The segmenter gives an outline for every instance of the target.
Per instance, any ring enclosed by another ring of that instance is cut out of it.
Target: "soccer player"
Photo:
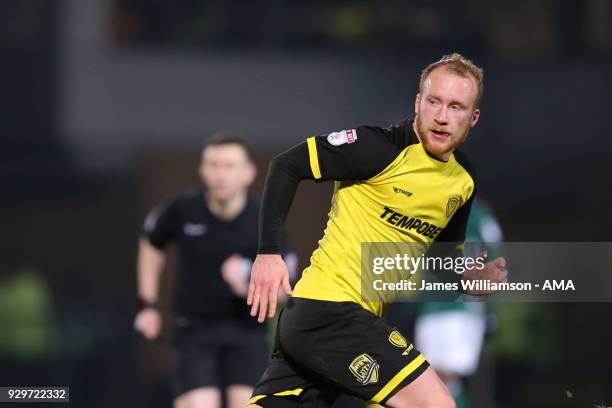
[[[257,371],[265,369],[268,353],[265,341],[265,329],[250,319],[245,301],[251,264],[257,252],[258,203],[249,197],[248,189],[255,177],[256,172],[250,148],[242,138],[228,133],[218,133],[209,139],[202,151],[199,172],[204,187],[182,192],[150,213],[145,221],[143,237],[140,241],[138,260],[138,294],[141,301],[141,309],[135,318],[135,328],[151,341],[160,335],[162,320],[158,308],[159,278],[167,258],[164,250],[170,242],[175,242],[178,252],[178,271],[175,298],[175,319],[174,342],[177,358],[173,381],[174,403],[175,408],[208,408],[221,407],[221,390],[226,389],[226,401],[229,408],[245,407],[258,377]]]
[[[275,314],[279,287],[288,294],[292,293],[286,267],[279,254],[282,228],[300,180],[336,181],[328,222],[323,237],[279,318],[275,348],[270,362],[249,400],[253,407],[276,408],[331,406],[340,390],[366,401],[392,407],[455,407],[454,402],[446,387],[421,354],[396,330],[387,326],[382,317],[388,303],[364,301],[361,291],[361,242],[411,242],[431,249],[433,241],[453,243],[455,256],[459,256],[476,184],[473,171],[465,156],[457,148],[479,120],[483,81],[482,70],[460,54],[451,54],[423,69],[414,105],[415,117],[388,128],[365,126],[310,138],[274,159],[269,168],[262,204],[260,245],[252,270],[247,303],[252,306],[250,314],[262,322]],[[497,283],[507,281],[505,259],[499,258],[485,264],[484,268],[471,268],[460,276],[451,271],[451,279],[486,280]],[[478,291],[469,294],[480,295],[491,291]]]

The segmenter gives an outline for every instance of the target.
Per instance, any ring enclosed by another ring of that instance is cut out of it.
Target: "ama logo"
[[[564,290],[562,291],[570,290],[574,291],[575,287],[572,280],[566,280],[568,281],[562,280],[559,281],[555,280],[546,280],[542,286],[542,290]]]

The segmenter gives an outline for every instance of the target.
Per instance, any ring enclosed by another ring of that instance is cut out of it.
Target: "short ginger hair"
[[[462,77],[471,77],[477,82],[477,96],[474,104],[475,108],[479,107],[483,92],[484,84],[483,85],[484,76],[482,68],[479,67],[470,60],[458,53],[453,53],[449,55],[444,55],[440,60],[430,64],[426,67],[423,70],[420,77],[419,88],[419,92],[422,92],[424,83],[431,72],[438,68],[443,67],[448,71]]]

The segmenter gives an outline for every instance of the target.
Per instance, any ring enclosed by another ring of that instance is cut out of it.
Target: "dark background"
[[[459,50],[484,68],[486,80],[481,119],[465,148],[478,168],[480,194],[494,206],[508,241],[609,241],[611,202],[612,3],[608,0],[530,1],[473,0],[427,2],[409,1],[291,1],[0,0],[0,226],[0,385],[70,385],[73,406],[169,406],[168,374],[170,353],[167,343],[145,344],[131,329],[136,304],[135,255],[141,222],[150,207],[177,190],[198,183],[195,171],[201,144],[214,130],[231,129],[247,133],[255,145],[260,172],[255,191],[259,193],[268,161],[273,155],[311,135],[368,124],[387,125],[411,114],[421,68],[444,54]],[[521,407],[591,406],[602,401],[612,406],[612,330],[609,324],[610,304],[503,304],[499,328],[488,340],[481,370],[475,379],[474,406]],[[304,265],[322,233],[332,186],[307,183],[301,186],[287,226]],[[165,305],[172,285],[172,270],[164,278]]]

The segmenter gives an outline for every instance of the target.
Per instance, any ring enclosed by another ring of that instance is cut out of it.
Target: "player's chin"
[[[212,199],[216,201],[226,201],[231,198],[234,194],[233,190],[227,187],[223,186],[224,187],[209,188],[209,193]]]
[[[426,146],[427,151],[432,155],[438,157],[443,157],[449,154],[453,150],[454,144],[449,140],[444,141],[436,140],[429,140]]]

